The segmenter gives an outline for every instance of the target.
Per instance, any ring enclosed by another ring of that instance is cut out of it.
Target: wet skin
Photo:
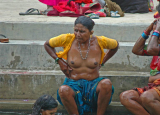
[[[149,77],[149,81],[147,82],[152,83],[157,79],[160,79],[160,74],[156,74],[158,75],[152,76]],[[156,30],[157,26],[157,20],[155,24],[154,22],[153,29],[153,31]],[[160,37],[158,40],[158,44],[160,44]],[[151,40],[152,39],[150,39],[149,44]],[[158,52],[156,52],[157,54],[158,56]],[[158,47],[159,47],[159,46],[158,45]],[[159,48],[158,49],[159,51]]]
[[[73,42],[69,52],[68,53],[68,61],[67,59],[68,64],[72,69],[71,76],[70,78],[75,80],[84,79],[89,80],[93,80],[99,77],[99,70],[101,55],[101,50],[98,44],[96,37],[94,36],[91,38],[90,37],[92,34],[86,27],[80,24],[76,24],[74,28],[75,40]],[[78,42],[79,42],[82,53],[82,56],[85,57],[87,52],[89,43],[89,39],[91,39],[90,43],[90,46],[87,58],[86,60],[83,60],[80,54],[80,52],[77,46],[78,46]]]
[[[74,33],[76,38],[73,42],[69,52],[68,53],[68,61],[67,59],[68,64],[72,69],[70,78],[75,80],[84,79],[89,80],[93,80],[99,77],[99,73],[101,56],[101,50],[98,44],[97,38],[94,36],[91,37],[90,46],[90,48],[87,59],[85,60],[83,60],[80,54],[80,52],[78,48],[78,42],[79,42],[82,53],[82,56],[85,57],[87,52],[89,43],[89,39],[93,32],[94,31],[89,31],[86,27],[81,24],[76,24],[74,28]],[[96,92],[98,95],[98,99],[97,104],[98,106],[97,111],[97,115],[104,115],[110,99],[112,90],[112,84],[110,80],[108,79],[104,79],[99,82],[97,87]],[[64,85],[59,88],[59,94],[61,98],[61,100],[69,114],[72,115],[79,115],[77,106],[74,99],[75,97],[75,93],[69,86],[65,85]],[[115,49],[111,50],[110,49],[104,58],[104,62],[105,62],[115,54],[118,49],[118,45]]]
[[[157,92],[153,89],[149,89],[151,90],[146,91],[140,95],[139,95],[137,91],[133,90],[129,90],[121,93],[120,96],[120,100],[123,105],[134,114],[137,115],[159,115],[160,113],[160,108],[159,110],[160,104],[160,97]],[[147,48],[147,53],[151,56],[153,56],[158,55],[159,51],[159,38],[155,36],[152,36],[149,41]],[[140,37],[135,44],[132,50],[133,53],[137,55],[143,55],[143,49],[146,41],[145,40],[141,35]],[[153,23],[157,21],[156,19],[146,30],[148,34],[149,33],[153,30],[153,31],[156,30],[160,31],[160,19],[156,25]],[[157,74],[157,75],[149,77],[149,83],[153,83],[156,79],[160,79],[160,74]],[[156,87],[160,90],[160,86]]]
[[[93,33],[93,31],[89,31],[86,27],[81,24],[76,24],[74,27],[75,40],[74,40],[70,49],[68,53],[67,63],[60,59],[58,62],[61,69],[64,74],[71,79],[78,80],[80,79],[93,80],[99,77],[99,70],[101,66],[100,63],[101,57],[101,53],[102,53],[100,48],[96,37],[94,36],[90,37]],[[112,84],[110,80],[108,79],[102,79],[98,84],[96,90],[98,97],[97,105],[98,105],[97,111],[97,115],[104,115],[110,99],[112,90]],[[69,115],[79,115],[77,106],[75,102],[75,93],[69,86],[65,85],[64,85],[59,88],[59,94],[62,102]],[[49,42],[47,40],[44,45],[46,50],[50,55],[52,57],[56,60],[57,57],[55,49],[49,46]],[[105,56],[104,55],[103,63],[104,63],[110,59],[117,51],[118,50],[118,46],[114,49],[108,49]],[[79,48],[78,49],[80,43],[80,48],[82,53],[82,57],[81,57],[80,53]],[[85,60],[81,59],[86,57],[86,56],[88,50],[88,55],[86,59]],[[88,48],[89,44],[90,46],[89,51]],[[90,40],[90,45],[89,42],[89,38]]]
[[[57,113],[57,108],[52,108],[54,109],[48,110],[43,111],[45,110],[41,110],[42,112],[41,111],[42,115],[55,115],[56,111]]]

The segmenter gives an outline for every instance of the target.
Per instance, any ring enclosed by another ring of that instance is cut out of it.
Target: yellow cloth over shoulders
[[[73,34],[62,34],[56,37],[51,38],[49,41],[49,45],[52,47],[63,47],[63,51],[61,51],[56,53],[59,58],[63,58],[63,59],[67,60],[67,56],[68,52],[70,49],[73,42],[75,38],[75,35]],[[96,36],[97,38],[97,40],[102,52],[101,57],[101,59],[100,63],[102,64],[103,59],[105,55],[105,53],[103,49],[114,49],[116,48],[118,44],[116,40],[112,39],[102,36]]]

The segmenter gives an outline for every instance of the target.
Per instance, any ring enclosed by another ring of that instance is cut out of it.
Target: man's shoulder
[[[71,37],[76,36],[72,33],[67,33],[63,35],[66,35],[66,37]]]
[[[105,36],[96,36],[98,40],[99,39],[112,39]]]

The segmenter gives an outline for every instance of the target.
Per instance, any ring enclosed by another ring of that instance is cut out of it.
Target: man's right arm
[[[44,47],[48,54],[54,59],[58,58],[57,57],[55,48],[50,46],[49,44],[49,40],[48,40],[44,43]]]
[[[53,41],[48,40],[44,43],[44,47],[47,52],[55,61],[56,62],[58,63],[62,71],[66,76],[66,77],[70,77],[70,73],[72,69],[68,66],[68,65],[63,59],[59,58],[58,57],[56,53],[55,46],[54,48],[52,43],[52,47],[49,42],[54,42],[53,38],[54,39],[53,37],[52,40]],[[61,45],[61,43],[57,43],[57,46]],[[60,37],[59,40],[58,38],[59,42],[61,42]]]
[[[145,56],[145,55],[149,56],[149,53],[148,55],[145,43],[148,38],[148,37],[150,33],[153,29],[154,24],[156,21],[155,19],[146,29],[139,38],[136,42],[134,46],[133,45],[132,53],[136,54],[137,55]]]

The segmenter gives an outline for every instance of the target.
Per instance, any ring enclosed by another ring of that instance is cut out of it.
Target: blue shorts
[[[91,112],[95,110],[97,110],[97,102],[98,96],[96,92],[96,89],[99,82],[103,79],[104,79],[106,78],[101,78],[99,77],[91,81],[85,80],[86,79],[75,80],[67,78],[65,78],[65,80],[63,84],[61,85],[66,85],[71,87],[75,93],[75,101],[77,105],[78,109],[80,115],[82,115],[86,112]],[[61,105],[63,105],[60,98],[58,91],[57,89],[57,99]],[[112,100],[112,96],[114,92],[114,88],[112,85],[112,92],[109,104],[110,104],[111,100]]]

